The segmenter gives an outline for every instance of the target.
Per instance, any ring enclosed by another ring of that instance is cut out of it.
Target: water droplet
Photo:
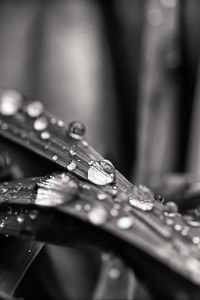
[[[26,110],[27,113],[30,117],[35,118],[40,116],[43,112],[43,105],[42,103],[38,101],[35,101],[27,105]]]
[[[187,236],[190,230],[191,229],[187,226],[185,226],[181,232],[182,237],[183,236]]]
[[[62,120],[58,120],[57,124],[58,124],[59,127],[63,127],[64,126],[64,122]]]
[[[6,123],[3,123],[1,126],[1,127],[3,130],[7,130],[8,126]]]
[[[1,92],[0,97],[0,113],[4,115],[9,116],[14,115],[20,108],[22,104],[23,99],[22,95],[18,92],[14,90],[9,90]]]
[[[29,254],[31,254],[31,250],[29,248],[28,253]]]
[[[193,236],[192,242],[195,244],[199,244],[200,242],[200,237],[196,236],[194,238]]]
[[[69,171],[73,171],[77,166],[77,165],[76,161],[73,160],[69,162],[67,166],[67,170]]]
[[[172,217],[176,215],[178,211],[178,208],[175,202],[169,201],[171,202],[167,202],[165,205],[165,210],[164,214],[167,216],[171,216]]]
[[[196,219],[195,218],[194,216],[190,215],[185,215],[184,214],[183,219],[186,223],[187,224],[193,227],[200,227],[200,221]]]
[[[115,178],[115,170],[114,166],[110,162],[106,160],[102,160],[102,161],[95,162],[88,168],[87,179],[93,183],[97,185],[106,185],[111,183],[114,182]]]
[[[89,204],[85,204],[84,207],[85,212],[86,211],[90,211],[91,209],[91,205]]]
[[[40,131],[45,130],[48,126],[48,121],[46,117],[41,117],[37,118],[34,122],[34,126],[33,124],[35,130]]]
[[[57,121],[55,118],[51,118],[50,122],[52,122],[50,123],[54,125],[58,122]]]
[[[167,225],[172,226],[174,224],[174,220],[172,219],[166,219],[165,221]]]
[[[175,223],[174,228],[176,231],[181,231],[182,230],[182,226],[180,224],[176,224]]]
[[[119,215],[119,211],[113,208],[113,209],[110,210],[110,215],[114,217],[120,216]]]
[[[0,225],[1,228],[4,228],[5,226],[5,220],[1,220]]]
[[[70,154],[73,156],[76,156],[77,154],[76,147],[74,146],[72,146],[70,150]]]
[[[24,216],[20,215],[17,217],[17,222],[21,224],[24,222]]]
[[[41,139],[46,140],[50,138],[50,133],[47,131],[43,131],[40,136],[41,136]]]
[[[75,205],[75,210],[78,211],[80,211],[82,209],[82,205],[78,204]]]
[[[136,199],[132,197],[130,197],[129,200],[130,205],[140,210],[145,211],[151,211],[153,209],[154,205],[152,202],[145,201]]]
[[[57,161],[58,157],[57,155],[53,155],[52,159],[55,161]]]
[[[32,210],[29,214],[29,218],[32,220],[38,219],[37,218],[39,213],[38,210],[34,210],[36,209]]]
[[[116,268],[115,269],[114,267],[110,269],[109,272],[109,277],[113,278],[111,279],[115,279],[119,278],[120,274],[120,270]]]
[[[88,218],[93,224],[97,225],[101,225],[105,223],[107,219],[107,217],[108,215],[106,210],[102,207],[96,207],[92,208],[90,212],[88,214]]]
[[[99,192],[101,193],[97,194],[97,199],[101,201],[104,200],[108,199],[107,198],[107,195],[105,193]]]
[[[121,218],[117,220],[116,225],[117,223],[117,227],[119,227],[121,229],[126,229],[124,230],[131,228],[133,224],[133,220],[132,217],[128,216],[126,217],[121,217]]]
[[[71,121],[73,122],[69,123],[69,127],[68,132],[69,136],[73,138],[78,140],[82,139],[85,134],[86,130],[84,124],[80,123],[82,122],[75,121]]]

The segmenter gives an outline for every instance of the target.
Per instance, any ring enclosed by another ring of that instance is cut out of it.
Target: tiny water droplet
[[[38,219],[37,218],[39,213],[38,210],[34,210],[36,209],[32,210],[29,214],[29,218],[32,220]]]
[[[120,274],[120,270],[116,268],[115,269],[114,267],[110,269],[109,272],[109,277],[113,278],[111,279],[115,279],[119,278]]]
[[[85,204],[84,207],[85,212],[86,211],[90,211],[91,209],[91,205],[89,204]]]
[[[5,227],[5,220],[1,220],[0,223],[0,227],[3,228]]]
[[[9,116],[14,115],[20,108],[22,104],[23,100],[23,99],[22,95],[18,92],[14,90],[9,90],[5,91],[2,91],[0,95],[0,113],[4,115]]]
[[[35,101],[27,105],[26,110],[27,114],[31,117],[34,118],[38,117],[42,114],[44,109],[43,110],[43,105],[42,103],[38,101]]]
[[[1,126],[1,127],[3,130],[7,130],[8,129],[8,125],[5,123],[4,122]]]
[[[31,250],[29,248],[28,253],[29,254],[31,254]]]
[[[97,199],[101,201],[104,200],[105,200],[107,199],[107,195],[104,193],[101,192],[97,194]]]
[[[17,217],[17,222],[21,224],[22,223],[24,222],[24,216],[20,215]]]
[[[34,121],[34,122],[33,126],[35,130],[40,131],[41,131],[45,130],[48,126],[48,121],[46,117],[40,117],[38,118]]]
[[[107,217],[108,215],[106,210],[102,207],[95,207],[93,208],[92,208],[88,214],[88,218],[93,224],[97,225],[101,225],[105,223],[107,219]]]
[[[79,204],[77,204],[76,203],[75,208],[76,211],[80,211],[82,208],[83,207]]]
[[[176,231],[181,231],[183,229],[181,225],[182,224],[176,224],[175,223],[174,228]]]
[[[106,160],[101,160],[103,161],[97,161],[92,164],[88,169],[87,175],[87,179],[93,183],[97,185],[106,185],[114,182],[115,178],[115,169],[111,162],[110,162]]]
[[[58,124],[59,127],[63,127],[64,126],[64,122],[62,120],[58,120],[57,124]]]
[[[72,146],[70,150],[70,154],[73,156],[76,156],[77,154],[76,147],[74,146]]]
[[[119,227],[121,229],[126,229],[124,230],[131,228],[133,224],[133,220],[132,217],[128,216],[126,217],[121,217],[121,218],[117,220],[116,225],[117,223],[117,227]]]
[[[73,138],[78,140],[82,139],[85,134],[86,130],[84,124],[80,122],[76,121],[71,121],[73,122],[69,123],[69,127],[68,132],[69,136]]]
[[[193,243],[195,244],[199,244],[200,242],[200,237],[196,236],[194,236],[192,240]]]
[[[53,155],[52,159],[55,161],[57,161],[58,157],[57,155]]]
[[[50,138],[50,133],[47,131],[43,131],[40,136],[42,138],[40,139],[46,140]]]
[[[113,209],[110,210],[110,215],[114,217],[120,216],[119,215],[119,211],[113,208]]]
[[[69,171],[73,171],[77,166],[77,165],[76,161],[73,160],[69,162],[67,166],[67,170]]]

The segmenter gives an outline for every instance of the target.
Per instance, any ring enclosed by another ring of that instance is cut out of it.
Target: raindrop
[[[17,217],[17,222],[21,224],[22,223],[24,222],[24,216],[20,215]]]
[[[36,209],[32,210],[29,214],[29,218],[32,220],[38,219],[37,218],[39,213],[38,210],[34,210]]]
[[[34,122],[34,126],[33,124],[35,130],[40,131],[45,130],[48,126],[48,121],[46,117],[41,117],[37,118]]]
[[[55,161],[57,161],[58,157],[57,155],[53,155],[52,159]]]
[[[1,92],[0,97],[0,113],[4,115],[9,116],[14,115],[20,108],[22,104],[23,99],[22,95],[18,92],[14,90],[9,90]]]
[[[84,124],[80,123],[82,122],[76,121],[71,121],[73,122],[69,123],[68,133],[70,137],[71,137],[78,140],[82,139],[85,134],[86,130]]]
[[[181,231],[182,230],[182,226],[180,224],[176,224],[175,223],[174,228],[176,231]]]
[[[46,140],[50,138],[50,133],[47,131],[43,131],[40,136],[41,136],[41,139]]]
[[[92,208],[88,214],[88,218],[93,224],[97,225],[101,225],[105,223],[107,219],[107,217],[108,215],[106,210],[102,207],[95,207],[93,208]]]
[[[93,183],[97,185],[105,185],[113,183],[115,179],[115,169],[111,162],[110,162],[107,160],[103,160],[101,161],[95,162],[88,168],[87,179]]]
[[[26,111],[27,113],[30,117],[35,118],[40,116],[43,112],[43,105],[42,103],[38,101],[35,101],[33,102],[28,105],[27,104]]]
[[[114,267],[110,269],[109,272],[109,277],[113,278],[111,279],[115,279],[119,278],[120,274],[120,270],[116,268],[115,269]]]
[[[59,127],[63,127],[64,126],[64,122],[62,120],[58,120],[57,124],[58,124]]]
[[[196,236],[194,238],[193,236],[192,242],[195,244],[199,244],[200,242],[200,237]]]
[[[70,150],[70,154],[73,156],[76,156],[77,154],[76,147],[74,146],[72,146]]]
[[[101,193],[97,194],[97,199],[100,200],[106,200],[107,199],[107,195],[105,193],[99,192]]]
[[[5,226],[5,220],[1,220],[0,224],[0,228],[4,228]]]
[[[145,211],[151,211],[153,209],[154,205],[152,202],[145,201],[136,199],[132,197],[130,197],[129,200],[130,205],[140,210]]]
[[[121,217],[121,218],[117,220],[116,225],[117,223],[117,227],[119,227],[121,229],[127,229],[131,228],[133,224],[133,220],[132,217],[128,216],[126,217]]]
[[[165,210],[164,214],[167,216],[171,216],[172,217],[176,215],[178,211],[178,208],[175,202],[170,201],[166,203],[165,206]]]
[[[69,171],[73,171],[77,166],[77,165],[76,161],[73,160],[69,162],[67,166],[67,170]]]

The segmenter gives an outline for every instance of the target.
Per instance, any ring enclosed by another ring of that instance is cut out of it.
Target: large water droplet
[[[165,210],[164,214],[167,216],[168,216],[172,217],[176,215],[178,211],[178,208],[175,202],[170,201],[166,203],[165,206]]]
[[[86,130],[84,124],[78,121],[71,121],[73,122],[69,123],[69,127],[68,132],[69,136],[73,138],[78,140],[82,139],[85,134]]]
[[[35,118],[40,116],[43,112],[43,105],[42,103],[38,101],[35,101],[31,103],[26,107],[26,111],[29,116]]]
[[[105,185],[110,184],[115,181],[115,169],[111,162],[110,162],[107,160],[103,160],[101,161],[97,161],[92,164],[88,169],[88,171],[87,176],[88,180],[97,185]]]
[[[128,216],[124,217],[120,217],[122,218],[118,219],[116,223],[119,228],[122,229],[127,229],[131,228],[133,224],[133,220],[132,217]]]
[[[140,200],[136,199],[132,197],[130,197],[129,201],[130,205],[140,210],[145,211],[151,211],[154,206],[155,205],[151,202]]]
[[[4,115],[9,116],[14,115],[20,108],[22,104],[23,99],[22,95],[18,92],[14,90],[9,90],[1,92],[0,97],[0,113]]]
[[[101,225],[105,223],[107,219],[107,217],[108,215],[106,210],[102,207],[95,207],[93,208],[92,208],[88,214],[88,218],[93,224],[97,225]]]
[[[35,130],[40,131],[41,131],[45,130],[48,126],[48,121],[46,117],[41,117],[37,118],[34,122],[34,126],[33,124]]]

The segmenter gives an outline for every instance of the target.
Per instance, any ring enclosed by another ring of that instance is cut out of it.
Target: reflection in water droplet
[[[47,131],[43,131],[40,136],[42,138],[40,139],[46,140],[50,138],[50,133]]]
[[[92,208],[88,214],[88,218],[93,224],[97,225],[101,225],[105,223],[107,219],[107,217],[108,215],[106,210],[102,207],[95,207],[93,208]]]
[[[33,102],[28,105],[27,104],[26,110],[27,114],[31,117],[35,118],[40,116],[43,112],[43,105],[42,103],[38,101],[35,101]]]
[[[132,197],[130,197],[129,201],[130,205],[140,210],[145,211],[151,211],[153,209],[154,205],[152,202],[144,201],[135,199]]]
[[[48,126],[48,121],[46,117],[41,117],[37,118],[34,122],[33,126],[35,130],[40,131],[45,130]]]
[[[8,90],[6,91],[2,91],[0,95],[0,113],[4,115],[9,116],[14,115],[20,108],[22,104],[23,99],[22,95],[18,92],[14,90]]]
[[[78,140],[82,139],[85,134],[86,130],[84,124],[80,123],[82,122],[75,121],[71,121],[73,122],[69,123],[68,133],[70,137],[71,137]]]
[[[67,166],[67,170],[69,171],[73,171],[77,166],[77,165],[76,161],[73,160],[69,162]]]
[[[127,229],[131,228],[133,224],[133,220],[132,217],[128,216],[126,217],[121,217],[121,218],[117,220],[116,225],[117,223],[117,227],[119,227],[121,229]]]
[[[88,168],[87,179],[93,183],[99,185],[106,185],[114,182],[115,178],[115,169],[113,165],[108,161],[107,160],[103,160],[101,161],[95,162]]]

